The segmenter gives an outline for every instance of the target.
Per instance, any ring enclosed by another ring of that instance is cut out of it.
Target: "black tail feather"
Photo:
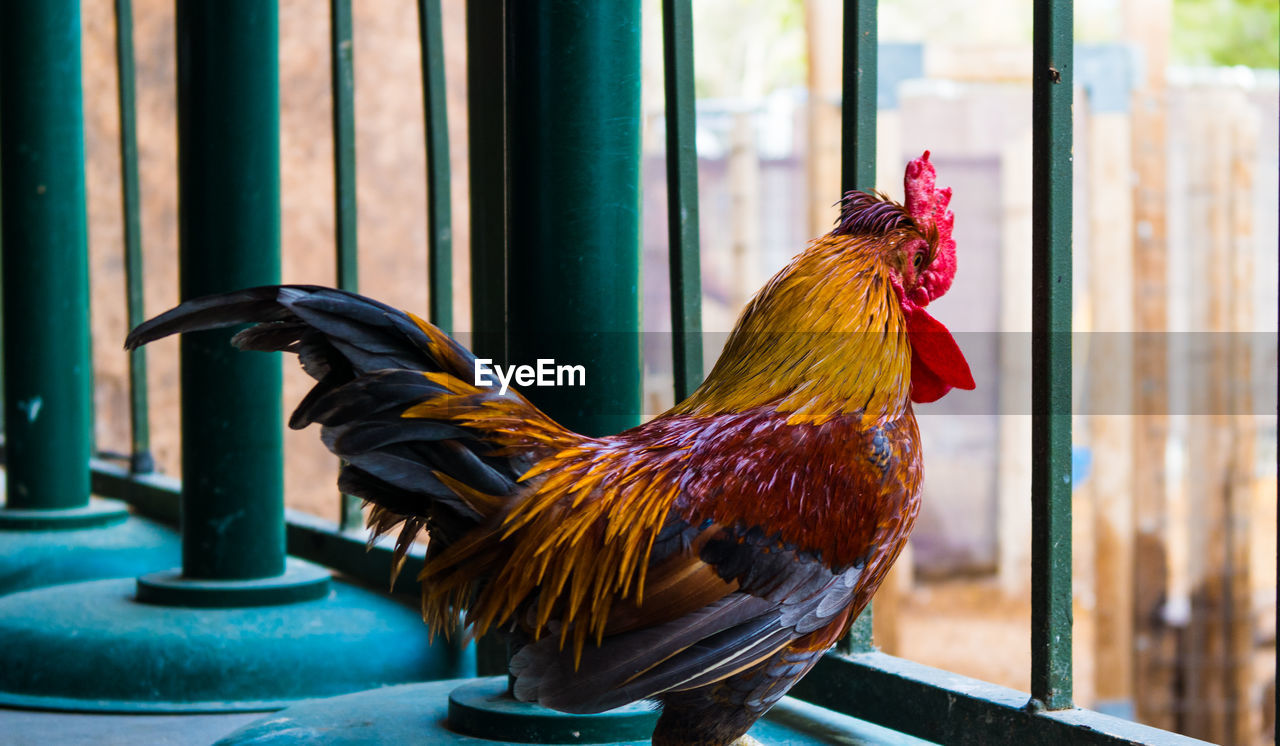
[[[225,294],[204,297],[188,301],[139,325],[126,337],[125,348],[129,350],[173,334],[220,328],[246,323],[259,323],[286,320],[293,314],[276,300],[280,288],[268,286],[248,289]]]
[[[136,327],[124,343],[128,350],[172,334],[251,324],[232,338],[233,345],[246,350],[295,352],[305,371],[318,381],[290,416],[289,426],[298,430],[313,422],[321,424],[324,443],[345,462],[339,476],[339,488],[377,505],[369,522],[379,534],[403,523],[398,545],[403,549],[422,527],[430,526],[434,537],[445,543],[482,518],[436,475],[442,474],[492,496],[512,493],[522,461],[492,454],[492,446],[449,419],[404,418],[403,413],[413,405],[446,393],[447,388],[422,374],[442,372],[469,380],[475,356],[453,340],[400,311],[354,293],[316,286],[291,285],[254,288],[191,300]]]
[[[460,428],[449,424],[428,420],[405,419],[394,415],[365,420],[351,424],[333,442],[336,451],[345,453],[370,451],[396,443],[419,441],[433,441],[468,438],[471,434]]]
[[[305,398],[293,415],[299,427],[315,422],[329,426],[337,426],[389,412],[397,416],[410,406],[444,392],[445,388],[433,383],[417,372],[405,370],[384,370],[341,383],[309,403]]]

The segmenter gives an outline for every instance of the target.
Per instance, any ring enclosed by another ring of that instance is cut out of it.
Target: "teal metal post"
[[[124,502],[89,498],[92,443],[90,328],[81,75],[79,0],[52,0],[48,2],[0,3],[0,209],[2,213],[4,382],[7,496],[0,508],[0,594],[94,578],[124,576],[164,567],[177,560],[178,548],[173,533],[130,516]]]
[[[878,53],[877,0],[845,0],[843,14],[842,171],[841,187],[843,192],[854,190],[869,190],[875,188],[876,168]]]
[[[118,99],[119,109],[122,201],[125,250],[127,313],[129,329],[145,321],[138,162],[136,134],[135,72],[132,30],[132,0],[115,0]],[[133,473],[148,473],[154,470],[154,461],[150,448],[146,349],[138,348],[129,352],[129,382],[131,434],[130,467]]]
[[[334,211],[335,217],[335,271],[337,287],[357,293],[359,288],[357,217],[354,79],[354,51],[351,0],[330,0],[330,32],[332,115],[335,185]],[[340,513],[339,524],[342,529],[359,530],[363,525],[362,499],[351,495],[339,495]]]
[[[506,365],[508,357],[506,329],[507,321],[507,198],[505,60],[505,0],[472,0],[466,4],[469,166],[470,184],[470,235],[472,350],[478,355]]]
[[[877,0],[845,0],[843,11],[842,131],[841,135],[842,165],[841,194],[851,191],[875,189],[876,168],[878,51]],[[868,604],[838,648],[842,652],[866,652],[873,649],[873,604]],[[833,202],[841,195],[833,195]]]
[[[663,0],[664,72],[665,76],[669,266],[673,343],[674,401],[679,402],[687,398],[703,379],[698,181],[698,160],[696,144],[696,103],[694,94],[692,0]]]
[[[78,0],[0,3],[0,173],[2,177],[3,295],[7,508],[15,510],[50,510],[84,508],[89,504],[89,459],[91,452],[90,340],[79,6]]]
[[[507,0],[508,38],[509,270],[508,285],[510,364],[535,365],[539,359],[554,360],[555,365],[584,366],[586,385],[544,387],[524,387],[524,394],[568,427],[592,435],[610,434],[639,423],[641,383],[639,324],[640,152],[640,5],[638,0],[591,4],[567,0]]]
[[[477,355],[505,365],[507,361],[507,316],[506,189],[505,0],[471,0],[466,3],[469,201],[472,349]],[[491,634],[476,640],[477,670],[480,675],[506,674],[507,670],[507,647],[504,641]]]
[[[331,0],[331,65],[332,121],[334,145],[336,262],[335,269],[338,288],[355,292],[359,290],[356,175],[353,36],[351,0]]]
[[[332,581],[328,569],[285,556],[282,491],[280,373],[279,356],[235,351],[224,333],[201,333],[182,339],[183,431],[182,570],[158,571],[135,578],[123,576],[177,564],[177,550],[161,563],[114,572],[109,579],[55,586],[0,598],[0,640],[22,640],[22,645],[0,645],[0,705],[47,709],[168,712],[262,710],[283,707],[289,702],[466,673],[461,656],[444,645],[430,646],[417,612],[393,600]],[[276,5],[268,0],[181,0],[177,3],[181,286],[182,298],[279,280],[280,207]],[[79,57],[35,57],[38,67],[79,69]],[[64,532],[38,537],[64,554],[69,550]],[[128,476],[134,487],[153,490],[160,477]],[[79,553],[79,566],[96,567],[105,552]],[[3,561],[18,541],[3,535]],[[149,538],[134,528],[126,536],[136,544]],[[0,593],[4,590],[6,563],[0,560]],[[6,16],[4,29],[27,27]],[[79,33],[74,13],[64,26]],[[45,7],[34,2],[4,6]]]
[[[448,334],[453,332],[452,305],[452,237],[450,155],[447,116],[447,96],[444,65],[444,52],[440,0],[418,0],[419,36],[422,71],[428,179],[428,254],[429,320]]]
[[[1032,486],[1032,571],[1031,692],[1033,700],[1054,711],[1072,707],[1072,575],[1071,460],[1072,198],[1073,4],[1056,0],[1037,0],[1034,6],[1033,91],[1033,207]]]
[[[280,174],[277,3],[252,0],[213,2],[182,0],[177,3],[178,75],[180,295],[184,299],[280,281]],[[283,504],[281,369],[280,356],[241,353],[230,346],[231,332],[223,330],[184,335],[181,340],[183,472],[182,520],[184,577],[195,579],[253,579],[283,574],[285,554]]]

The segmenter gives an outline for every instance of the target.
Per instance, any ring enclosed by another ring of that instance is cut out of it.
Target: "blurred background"
[[[1277,203],[1280,4],[1273,0],[1077,0],[1075,65],[1075,697],[1078,704],[1222,743],[1269,743],[1275,715]],[[942,184],[953,186],[960,270],[953,290],[931,310],[959,336],[980,388],[919,409],[928,464],[925,505],[910,545],[875,602],[876,642],[886,652],[1026,691],[1030,653],[1030,474],[1031,6],[1012,0],[943,4],[918,0],[880,0],[878,188],[899,199],[904,163],[930,148]],[[694,4],[704,323],[708,369],[740,309],[762,283],[833,221],[839,192],[841,13],[839,0],[699,0]],[[426,166],[415,5],[409,0],[354,4],[361,291],[419,314],[426,310]],[[104,451],[129,451],[120,192],[113,21],[110,3],[83,3],[97,445]],[[334,283],[328,14],[307,0],[280,0],[284,282]],[[177,207],[173,6],[166,0],[134,0],[147,312],[157,313],[177,303]],[[660,4],[645,0],[644,248],[645,411],[656,415],[671,404]],[[446,0],[444,10],[455,242],[455,314],[461,334],[469,328],[465,4]],[[286,434],[287,505],[336,520],[335,462],[312,432]],[[166,339],[150,352],[152,446],[162,472],[179,474],[177,342]],[[286,364],[286,403],[302,397],[307,379]]]

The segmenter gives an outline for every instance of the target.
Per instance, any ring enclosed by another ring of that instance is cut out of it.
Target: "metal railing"
[[[952,743],[1191,743],[1190,739],[1071,706],[1071,559],[1070,428],[1072,3],[1036,0],[1034,23],[1034,331],[1032,684],[1029,695],[873,652],[868,609],[851,642],[825,658],[793,693],[808,701],[921,737]],[[545,54],[528,28],[557,23],[551,5],[473,0],[467,3],[473,347],[495,359],[517,358],[515,348],[529,344],[507,334],[514,323],[527,333],[538,320],[514,319],[513,272],[534,272],[511,248],[512,235],[543,242],[551,229],[543,223],[557,199],[583,199],[581,184],[556,184],[545,202],[512,204],[538,189],[536,167],[509,159],[512,108],[535,112],[551,81],[568,88],[597,85],[598,79],[573,77],[608,57],[635,67],[638,129],[638,2],[600,4],[614,22],[636,26],[625,50],[603,49],[604,39],[581,38],[577,57],[532,80],[510,55]],[[685,397],[701,380],[702,368],[691,0],[663,0],[670,277],[676,398]],[[430,320],[452,331],[450,174],[439,0],[418,0],[427,139]],[[873,188],[875,168],[877,9],[875,0],[846,0],[842,183],[845,190]],[[343,288],[358,288],[355,181],[355,109],[350,0],[331,0],[333,111],[337,278]],[[151,472],[144,349],[130,357],[131,456],[128,465],[92,460],[92,491],[125,500],[142,514],[177,523],[180,482]],[[290,511],[283,512],[286,551],[374,585],[384,584],[391,570],[391,552],[380,546],[366,551],[357,502],[344,497],[341,525]],[[141,253],[130,0],[116,0],[128,314],[131,326],[143,319]],[[203,72],[182,60],[187,44],[220,21],[179,15],[179,109],[193,128],[201,121],[190,93],[202,80],[271,78],[257,95],[278,108],[275,79],[254,66],[238,78],[225,68]],[[268,370],[259,378],[270,391],[249,428],[279,429],[279,373]],[[538,148],[555,148],[566,134],[531,126],[520,135]],[[639,360],[616,358],[637,368],[609,385],[638,400]],[[611,172],[613,195],[625,201],[634,172]],[[207,391],[207,371],[194,370],[183,378],[183,389]],[[195,278],[186,245],[200,237],[184,230],[184,273]],[[255,32],[274,56],[274,23]],[[250,51],[246,28],[226,28]],[[183,192],[184,206],[207,197],[205,192]],[[633,91],[613,91],[623,112]],[[241,467],[262,489],[262,470]],[[279,444],[273,440],[269,457],[278,473]],[[184,295],[224,288],[184,286]],[[410,557],[407,576],[416,574],[421,557]],[[233,24],[236,14],[223,7],[216,15]],[[566,286],[570,304],[584,291]],[[588,431],[607,423],[583,418]],[[578,313],[583,323],[598,323],[597,316]],[[259,532],[276,531],[268,515]],[[278,115],[257,125],[278,128]],[[87,335],[87,318],[72,332]],[[9,332],[6,344],[23,344]],[[209,189],[192,180],[187,189]]]

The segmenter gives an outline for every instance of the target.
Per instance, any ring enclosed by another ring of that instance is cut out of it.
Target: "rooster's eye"
[[[918,273],[923,268],[926,258],[924,252],[918,252],[914,255],[913,262],[913,267]]]

